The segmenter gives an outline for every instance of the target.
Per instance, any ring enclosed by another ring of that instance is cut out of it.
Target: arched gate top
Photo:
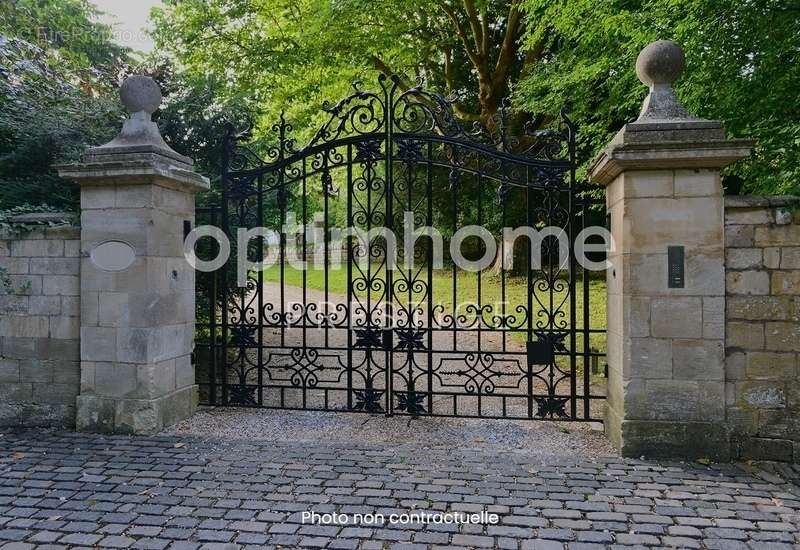
[[[274,171],[304,158],[350,144],[382,144],[392,142],[402,150],[403,144],[418,142],[432,142],[456,146],[511,163],[534,167],[562,174],[574,167],[576,126],[569,117],[567,108],[562,108],[554,129],[536,129],[529,119],[517,133],[511,131],[508,107],[505,101],[486,127],[478,121],[468,127],[454,114],[455,95],[446,97],[424,89],[422,81],[407,89],[402,86],[399,77],[380,74],[378,78],[378,89],[374,91],[362,90],[360,81],[353,84],[354,92],[335,104],[325,102],[322,108],[329,118],[305,145],[299,146],[292,135],[293,127],[283,116],[271,129],[275,136],[275,143],[267,148],[263,158],[242,143],[250,136],[248,131],[237,133],[233,125],[229,126],[225,141],[227,162],[226,173],[246,177]],[[385,160],[403,160],[393,156],[392,148],[386,148]]]

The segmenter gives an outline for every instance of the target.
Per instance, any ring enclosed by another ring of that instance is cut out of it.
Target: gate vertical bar
[[[393,204],[393,133],[394,96],[397,85],[393,79],[391,86],[386,90],[385,111],[385,184],[386,210],[385,223],[387,234],[393,232],[393,220],[392,216]],[[390,267],[388,241],[385,245],[385,284],[384,301],[386,320],[392,326],[383,328],[394,329],[394,314],[392,290],[393,284],[393,273]],[[386,393],[386,416],[393,416],[393,361],[392,344],[393,338],[391,338],[385,351]]]
[[[256,290],[258,307],[256,318],[258,319],[257,330],[258,333],[257,338],[258,346],[257,355],[258,359],[257,374],[257,381],[258,385],[257,394],[257,401],[259,406],[263,406],[263,380],[264,360],[263,356],[264,346],[264,332],[262,328],[264,324],[263,313],[263,269],[258,269],[257,276],[258,285]],[[263,228],[264,222],[263,197],[263,175],[259,175],[258,179],[257,198],[258,203],[257,208],[257,217],[259,226]],[[257,259],[260,265],[264,260],[264,237],[260,235],[257,240],[258,244],[258,250]]]
[[[591,330],[590,323],[590,285],[589,270],[583,267],[582,272],[583,298],[583,367],[584,371],[583,382],[583,409],[584,419],[590,419],[591,367],[592,360],[591,356],[590,339]],[[587,227],[587,218],[589,201],[584,198],[581,202],[582,221],[581,226],[582,231]]]
[[[347,370],[346,374],[347,384],[347,404],[348,410],[353,410],[353,313],[352,264],[353,260],[352,253],[352,241],[349,236],[345,242],[347,253],[347,303],[346,307],[347,323]],[[352,144],[347,144],[347,153],[346,198],[347,220],[347,228],[353,228],[352,197],[353,192],[352,171]]]
[[[529,243],[528,249],[526,270],[527,276],[527,342],[533,341],[533,292],[535,292],[533,281],[533,265],[532,261],[534,252],[532,244]],[[526,359],[527,369],[527,417],[533,419],[533,368],[530,360]],[[531,180],[531,170],[528,166],[526,169],[526,223],[529,228],[533,227],[532,213]],[[537,253],[541,254],[541,244],[540,249]]]
[[[228,337],[228,273],[231,263],[229,258],[220,270],[222,277],[221,286],[222,292],[221,309],[222,326],[221,337],[221,358],[222,404],[228,404],[228,351],[227,347]],[[235,146],[236,135],[233,125],[229,124],[226,131],[221,158],[221,178],[220,182],[221,194],[221,216],[222,230],[230,240],[231,235],[229,222],[228,199],[230,156]]]
[[[577,222],[575,218],[577,209],[577,201],[575,179],[574,156],[574,133],[568,119],[562,110],[562,115],[566,120],[566,130],[568,134],[569,177],[568,205],[569,214],[567,218],[568,227],[569,284],[570,324],[570,415],[572,419],[577,419],[577,403],[576,399],[577,387],[577,327],[576,272],[577,264],[574,249],[575,236],[574,229]]]
[[[280,339],[281,347],[285,346],[286,319],[285,312],[285,274],[286,252],[286,231],[284,230],[286,222],[288,193],[284,186],[284,168],[281,166],[278,170],[276,197],[279,209],[281,229],[279,237],[280,267],[279,265],[280,277],[279,275],[280,283]],[[281,123],[279,127],[279,139],[278,162],[282,162],[284,157],[285,138],[285,122],[281,113]],[[283,404],[285,392],[281,388],[281,404]]]
[[[302,173],[301,193],[302,197],[301,203],[302,229],[302,292],[303,306],[300,320],[302,328],[302,343],[303,357],[307,357],[307,350],[308,346],[307,339],[307,322],[310,318],[308,314],[307,277],[307,238],[308,234],[307,221],[307,160],[304,156],[301,167]],[[303,409],[307,408],[308,392],[308,377],[302,377],[302,397]]]
[[[209,400],[211,405],[217,405],[217,355],[218,351],[217,336],[217,286],[219,270],[216,270],[208,274],[210,278],[209,317],[210,335],[209,343],[210,347],[210,373]],[[210,210],[211,226],[217,226],[219,222],[217,209],[213,207]]]
[[[324,346],[329,348],[329,324],[331,326],[329,312],[329,248],[329,195],[332,191],[326,178],[326,174],[330,177],[328,171],[328,155],[324,154],[323,182],[323,217],[323,247],[324,291]],[[313,263],[317,263],[316,250]],[[330,186],[333,186],[331,178]]]
[[[476,270],[477,280],[477,361],[476,365],[483,365],[482,330],[483,321],[482,296],[482,270]],[[476,172],[475,176],[477,200],[477,226],[482,227],[483,219],[483,215],[481,171],[481,157],[476,158]],[[477,398],[477,415],[482,416],[483,396],[483,388],[479,383],[476,388]]]
[[[428,414],[433,414],[433,311],[434,306],[433,299],[433,252],[434,242],[431,236],[427,249],[427,283],[428,289],[427,318],[428,346],[427,361]],[[429,227],[433,227],[433,198],[432,194],[433,176],[433,162],[432,158],[433,152],[433,146],[432,142],[428,141],[426,149],[427,150],[426,177],[427,223]]]

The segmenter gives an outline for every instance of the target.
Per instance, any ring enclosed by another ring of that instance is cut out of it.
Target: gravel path
[[[434,331],[430,343],[425,330],[411,361],[407,351],[395,351],[393,355],[394,375],[392,383],[396,392],[408,387],[411,376],[418,391],[425,392],[429,386],[433,393],[431,408],[435,414],[451,414],[456,407],[460,415],[527,417],[526,353],[524,343],[503,331],[470,330],[460,329],[456,331]],[[263,359],[259,359],[257,347],[248,349],[246,366],[237,366],[229,371],[229,383],[241,383],[235,372],[246,370],[245,383],[258,385],[259,373],[263,377],[265,405],[299,408],[347,408],[347,396],[348,332],[346,328],[330,329],[294,326],[283,329],[267,328],[263,330],[263,345],[272,347],[263,351]],[[324,292],[287,285],[282,290],[278,283],[265,283],[261,289],[263,304],[271,304],[271,316],[283,311],[289,313],[288,324],[300,322],[299,315],[309,307],[313,316],[328,311],[335,320],[341,320],[344,308],[354,312],[363,311],[364,304],[351,303],[348,308],[346,296],[330,293],[326,301]],[[386,354],[382,351],[359,348],[352,351],[353,388],[364,389],[366,372],[372,372],[374,388],[386,389]],[[566,396],[570,394],[569,359],[562,356],[557,359],[562,372],[553,371],[557,396]],[[549,368],[536,366],[532,394],[539,396],[548,396]],[[593,398],[589,404],[592,418],[602,418],[604,402],[602,398]],[[597,397],[605,395],[605,384],[592,384],[591,394]],[[319,353],[313,357],[294,355],[305,347]],[[583,402],[579,396],[575,406],[578,416],[583,417]],[[300,378],[309,378],[305,392],[298,387]],[[583,380],[577,380],[576,391],[580,397],[583,392]],[[480,400],[473,394],[476,387],[483,396]],[[257,309],[259,303],[255,299],[250,305]],[[430,383],[427,378],[429,369],[433,372]],[[303,367],[307,364],[314,366],[310,370]],[[427,349],[434,350],[429,357]],[[267,367],[260,371],[258,365]],[[491,394],[508,396],[502,398]]]
[[[613,450],[596,424],[449,418],[427,418],[391,417],[350,413],[206,407],[201,409],[192,419],[182,421],[164,435],[197,435],[232,440],[283,442],[308,442],[323,445],[331,443],[386,444],[396,446],[412,446],[424,448],[455,448],[473,450],[524,450],[532,456],[544,458],[554,457],[589,458],[614,455]]]

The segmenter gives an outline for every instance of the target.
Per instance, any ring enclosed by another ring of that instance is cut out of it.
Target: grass
[[[458,272],[455,278],[451,269],[434,270],[432,279],[434,307],[441,304],[447,312],[453,312],[455,303],[463,313],[467,304],[476,304],[478,296],[478,273]],[[604,279],[591,279],[588,286],[589,298],[589,320],[591,329],[606,329],[606,284]],[[287,265],[284,269],[285,285],[303,288],[303,273],[306,277],[306,289],[325,290],[325,271],[316,269],[300,270]],[[501,276],[485,272],[480,274],[481,304],[494,304],[494,311],[499,312],[503,301]],[[527,278],[506,275],[505,292],[506,313],[512,313],[517,305],[527,305]],[[329,269],[328,276],[328,289],[331,294],[347,295],[347,269]],[[579,280],[576,284],[576,327],[583,328],[583,283]],[[566,290],[554,295],[556,307],[563,300],[564,321],[569,322],[570,304]],[[264,281],[271,282],[280,282],[280,265],[274,265],[264,271]],[[590,334],[590,345],[599,350],[605,350],[605,334]],[[549,310],[549,291],[537,289],[536,294]],[[426,306],[427,296],[418,291],[411,296],[417,300],[423,299]],[[426,282],[427,274],[424,269],[417,277]],[[514,333],[515,338],[524,340],[525,333]],[[453,294],[453,283],[455,279],[456,285],[455,301]],[[543,309],[534,302],[534,310]],[[395,271],[396,280],[400,275]],[[353,267],[354,278],[357,272]],[[384,277],[385,273],[381,272],[379,276]],[[408,294],[402,293],[404,299]]]

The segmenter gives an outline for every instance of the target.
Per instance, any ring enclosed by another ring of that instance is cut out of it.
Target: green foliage
[[[62,220],[33,220],[22,223],[16,221],[12,221],[14,217],[29,214],[54,213],[62,213],[63,209],[58,208],[45,204],[31,204],[25,203],[6,210],[0,210],[0,233],[7,234],[21,234],[43,227],[53,227],[73,222],[73,216],[67,213]]]
[[[8,273],[6,268],[0,267],[0,294],[13,294],[13,282],[10,277]]]
[[[0,208],[7,208],[24,203],[49,203],[61,209],[76,207],[77,194],[74,185],[59,178],[53,168],[54,164],[76,160],[87,145],[103,143],[113,137],[119,125],[121,111],[116,95],[117,78],[127,59],[125,50],[112,43],[110,28],[92,21],[96,10],[86,0],[18,0],[0,4]]]
[[[167,8],[153,10],[156,31],[155,38],[158,47],[174,56],[184,69],[184,80],[188,83],[216,77],[213,103],[225,102],[232,98],[250,97],[259,110],[254,115],[256,139],[276,121],[281,110],[285,110],[288,118],[296,123],[298,129],[312,127],[311,119],[315,117],[321,103],[320,95],[337,97],[352,77],[361,75],[358,67],[342,70],[334,55],[325,61],[307,38],[313,38],[315,1],[289,1],[259,2],[189,0],[184,2],[174,2]],[[338,87],[335,91],[329,89],[331,85]]]
[[[404,74],[407,83],[422,76],[430,89],[459,95],[457,111],[464,121],[483,120],[498,98],[510,93],[516,113],[536,113],[546,125],[564,103],[571,102],[580,127],[579,152],[585,177],[586,164],[622,124],[635,118],[646,91],[632,72],[637,53],[647,43],[658,38],[673,38],[686,49],[687,70],[676,88],[687,107],[699,116],[723,120],[731,136],[754,138],[758,143],[753,157],[730,168],[724,181],[729,190],[768,194],[800,192],[800,62],[800,11],[790,0],[385,0],[169,0],[153,13],[156,43],[165,57],[152,59],[145,68],[164,88],[165,102],[157,116],[165,138],[177,151],[196,159],[198,170],[214,178],[219,172],[219,140],[227,121],[242,127],[251,120],[254,140],[262,150],[274,140],[270,128],[284,110],[301,145],[323,121],[322,102],[347,96],[352,80],[360,79],[373,88],[377,71]],[[49,203],[60,209],[76,205],[75,186],[57,177],[52,165],[77,159],[87,145],[105,142],[117,132],[123,115],[115,91],[121,75],[128,71],[128,51],[112,42],[112,29],[96,21],[96,10],[88,0],[10,0],[0,3],[0,209],[26,203]],[[521,1],[525,17],[508,72],[497,68],[510,18]]]
[[[675,90],[689,111],[704,118],[722,120],[730,136],[756,139],[754,156],[729,168],[725,180],[727,190],[763,194],[800,193],[800,104],[796,100],[800,92],[800,10],[794,2],[779,0],[560,0],[524,0],[524,8],[530,23],[525,41],[530,45],[546,39],[550,54],[518,86],[515,99],[519,108],[550,112],[568,100],[574,105],[574,119],[580,123],[580,155],[586,163],[624,123],[635,119],[647,90],[634,75],[635,60],[642,47],[656,39],[673,39],[684,47],[687,67]]]
[[[103,87],[109,85],[108,76],[113,75],[120,65],[127,61],[127,50],[112,42],[112,28],[96,21],[98,10],[88,0],[8,0],[0,5],[0,33],[21,39],[58,54],[59,63],[76,71],[83,84],[91,84],[97,87]]]
[[[404,85],[410,85],[418,77],[425,78],[428,88],[445,93],[455,92],[461,98],[456,109],[469,120],[476,120],[481,112],[477,72],[464,43],[475,49],[469,36],[460,37],[453,21],[458,21],[460,30],[467,34],[471,26],[465,5],[470,4],[487,27],[482,63],[493,69],[498,62],[509,12],[516,3],[508,1],[477,1],[445,3],[434,0],[339,0],[185,0],[168,2],[163,8],[153,10],[156,43],[159,49],[177,59],[186,72],[196,75],[216,75],[225,83],[220,92],[230,97],[250,97],[259,108],[254,127],[255,138],[268,138],[268,130],[282,111],[293,125],[300,143],[308,139],[325,118],[321,110],[324,101],[337,101],[351,92],[350,83],[363,79],[365,88],[375,88],[377,72],[404,75]],[[487,78],[496,77],[498,94],[503,94],[511,74],[492,73],[487,67]],[[518,70],[522,59],[513,56],[507,65],[499,62],[500,67]]]
[[[196,170],[211,179],[211,192],[198,195],[197,202],[199,207],[218,203],[219,177],[221,170],[221,143],[229,124],[240,129],[250,126],[258,110],[252,99],[226,93],[224,89],[224,80],[213,73],[201,74],[185,71],[176,71],[174,65],[167,59],[154,57],[141,69],[155,78],[161,87],[164,98],[161,107],[154,116],[164,140],[176,151],[194,160]]]

